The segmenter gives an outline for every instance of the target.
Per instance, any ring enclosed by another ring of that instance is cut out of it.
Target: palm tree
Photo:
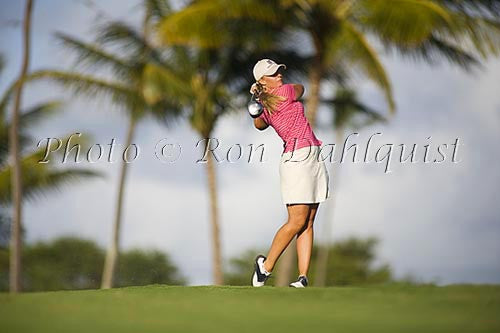
[[[386,50],[395,51],[403,56],[432,63],[442,59],[466,69],[478,64],[478,57],[484,58],[489,54],[497,54],[499,33],[498,1],[465,1],[461,3],[453,0],[399,0],[395,1],[379,0],[251,0],[198,0],[161,24],[160,30],[164,39],[175,43],[219,47],[235,41],[230,38],[230,27],[246,20],[253,20],[254,27],[268,27],[267,40],[276,31],[292,32],[288,37],[296,40],[290,44],[297,44],[297,39],[293,33],[298,31],[306,34],[312,47],[311,59],[308,63],[309,94],[307,100],[307,113],[312,126],[316,126],[316,116],[321,99],[320,92],[321,83],[326,80],[338,83],[359,71],[379,86],[384,93],[390,113],[395,112],[395,106],[391,85],[373,41],[380,43]],[[279,266],[292,267],[293,252],[287,251]]]
[[[419,1],[407,0],[390,1],[382,0],[298,0],[254,1],[250,3],[244,0],[237,1],[221,0],[196,0],[184,10],[169,18],[161,27],[163,35],[171,41],[178,43],[198,43],[205,46],[219,46],[228,43],[228,33],[216,28],[225,22],[228,25],[243,18],[251,18],[274,27],[278,26],[290,32],[301,31],[306,33],[312,46],[312,57],[309,68],[309,96],[307,102],[308,115],[312,126],[316,124],[316,115],[320,99],[320,83],[324,78],[335,79],[338,68],[345,68],[352,72],[359,71],[377,84],[384,92],[390,110],[394,111],[395,107],[390,82],[372,42],[367,38],[373,36],[389,46],[394,45],[409,48],[421,45],[436,33],[446,28],[453,33],[452,24],[457,25],[446,8],[437,3],[426,0]],[[461,62],[466,62],[468,58],[461,58]]]
[[[54,101],[36,105],[26,110],[20,112],[19,125],[19,139],[21,162],[21,170],[23,189],[23,200],[36,200],[49,193],[60,190],[63,185],[79,180],[102,175],[98,172],[80,168],[64,168],[56,167],[54,163],[38,163],[44,159],[46,147],[43,145],[33,152],[31,148],[34,143],[33,138],[27,134],[27,130],[34,125],[52,115],[59,109],[61,103]],[[8,164],[7,157],[7,148],[9,144],[9,140],[8,131],[11,125],[5,118],[5,107],[0,107],[0,206],[5,207],[13,205],[11,176],[13,172],[13,168]],[[61,141],[63,147],[69,139],[71,135],[65,135]],[[2,211],[0,214],[2,220],[10,220],[9,216]],[[58,157],[63,157],[61,150],[51,153]],[[75,141],[73,137],[72,143],[86,144],[84,140]]]
[[[151,46],[146,36],[136,31],[125,23],[119,22],[110,22],[101,26],[94,44],[86,43],[59,32],[58,37],[66,47],[77,54],[77,64],[92,69],[98,68],[111,70],[113,78],[111,80],[75,71],[50,71],[46,70],[33,73],[33,78],[46,78],[61,84],[77,93],[92,97],[105,97],[110,99],[113,104],[120,107],[125,113],[129,120],[126,136],[126,147],[131,144],[135,133],[137,124],[148,115],[152,116],[168,125],[176,117],[180,115],[180,105],[166,94],[157,97],[153,103],[148,96],[152,94],[148,89],[155,89],[146,81],[145,70],[148,65],[153,63],[161,67],[165,57],[165,53]],[[109,288],[113,286],[118,256],[123,204],[128,166],[127,161],[122,161],[120,171],[111,243],[106,256],[101,288]],[[157,15],[167,15],[170,10],[168,6],[146,6],[148,19],[144,23],[144,31],[147,31],[146,26],[150,20],[157,19]],[[105,47],[114,47],[115,53],[108,51]],[[156,1],[145,1],[149,5]]]
[[[356,129],[373,124],[375,122],[385,122],[386,120],[381,114],[361,102],[353,89],[344,87],[337,90],[334,99],[323,99],[322,102],[332,110],[334,114],[332,125],[333,130],[336,134],[336,139],[337,147],[339,147],[344,137],[347,128],[352,128]],[[325,237],[322,244],[319,246],[318,257],[316,263],[314,285],[318,287],[325,286],[328,261],[329,236],[334,222],[335,204],[338,199],[339,194],[340,168],[335,168],[333,163],[331,163],[330,176],[334,185],[332,199],[326,204],[327,214],[327,220],[322,233]]]
[[[171,57],[168,62],[169,66],[150,66],[147,71],[148,81],[163,91],[169,91],[173,97],[183,104],[191,127],[199,134],[200,139],[207,140],[204,147],[206,152],[209,146],[215,126],[220,117],[229,111],[235,110],[231,89],[228,88],[228,82],[235,79],[235,74],[230,67],[236,64],[230,62],[231,52],[218,52],[193,48],[189,49],[181,47],[172,48]],[[210,218],[212,245],[213,280],[216,285],[224,284],[223,275],[219,219],[216,174],[213,155],[209,153],[201,163],[206,163],[206,172],[210,206]],[[155,95],[151,93],[150,97],[154,99]]]
[[[199,135],[202,140],[211,138],[218,120],[225,114],[242,107],[242,100],[246,103],[248,91],[247,83],[250,79],[250,67],[258,57],[259,46],[273,45],[281,34],[275,34],[272,38],[264,37],[263,33],[254,33],[263,27],[254,27],[250,21],[235,25],[225,32],[225,37],[233,41],[216,49],[201,46],[181,45],[172,46],[168,38],[164,35],[163,26],[177,15],[173,13],[160,21],[157,27],[159,40],[171,50],[170,65],[160,68],[151,65],[149,69],[150,80],[155,86],[162,87],[160,91],[171,92],[173,98],[177,98],[185,107],[190,125]],[[213,282],[217,285],[224,284],[223,275],[218,205],[215,163],[211,154],[206,155],[206,169],[207,181],[210,204],[210,218],[212,245]],[[291,61],[296,61],[302,57],[294,52],[279,52],[280,56]],[[244,93],[245,97],[238,99]],[[209,144],[207,140],[205,150]],[[212,31],[211,27],[206,28]]]
[[[100,175],[100,174],[86,169],[56,168],[53,163],[43,164],[37,162],[43,159],[45,152],[45,147],[41,147],[34,152],[26,148],[33,146],[33,140],[27,133],[28,128],[51,115],[60,107],[60,103],[54,101],[36,105],[26,110],[21,110],[19,114],[16,135],[18,139],[19,164],[20,168],[19,173],[22,190],[22,200],[35,200],[55,190],[59,190],[62,185],[78,180]],[[22,246],[22,234],[24,230],[19,221],[4,212],[6,208],[13,207],[16,202],[13,193],[14,184],[11,180],[16,169],[8,161],[12,124],[14,120],[8,121],[7,110],[12,100],[13,96],[20,84],[18,79],[4,92],[0,102],[0,208],[0,219],[2,223],[9,221],[13,224],[17,223],[18,227],[11,228],[9,237],[11,241],[16,243],[20,250]],[[11,280],[11,292],[21,292],[22,280],[20,271],[11,270],[11,274],[15,273]],[[0,75],[3,67],[3,58],[0,54]],[[18,251],[15,257],[10,260],[20,260]],[[66,136],[62,141],[67,141],[70,136]]]
[[[15,93],[11,128],[10,126],[9,145],[12,167],[12,172],[11,176],[12,186],[13,211],[10,250],[10,255],[9,284],[11,293],[16,293],[22,291],[21,280],[21,246],[22,248],[21,239],[22,211],[22,182],[20,154],[18,134],[18,128],[20,108],[23,84],[23,79],[26,75],[29,67],[30,47],[31,20],[33,1],[27,0],[25,10],[23,30],[23,60],[20,75],[20,79]]]

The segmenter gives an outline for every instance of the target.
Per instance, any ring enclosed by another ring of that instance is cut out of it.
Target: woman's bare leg
[[[318,208],[319,203],[315,204],[310,204],[310,213],[306,225],[301,229],[297,235],[297,239],[296,243],[297,247],[297,255],[298,263],[299,275],[307,276],[312,251],[314,234],[313,229],[313,225]]]
[[[304,226],[310,214],[310,206],[306,204],[296,204],[292,205],[287,205],[288,215],[288,221],[277,231],[266,259],[264,263],[264,267],[268,272],[272,271],[278,259],[294,237]]]

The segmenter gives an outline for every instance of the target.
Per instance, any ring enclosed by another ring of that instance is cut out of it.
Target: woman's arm
[[[262,119],[260,118],[255,118],[254,121],[254,125],[257,129],[261,130],[265,130],[265,129],[270,126]]]
[[[304,90],[304,86],[301,84],[293,84],[294,89],[296,98],[296,100],[298,100],[303,96]]]

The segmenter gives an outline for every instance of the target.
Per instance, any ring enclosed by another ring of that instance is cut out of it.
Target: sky
[[[383,53],[382,60],[392,83],[398,112],[387,123],[347,130],[343,139],[349,138],[346,148],[354,144],[358,147],[357,163],[352,162],[354,147],[347,152],[344,163],[328,163],[334,199],[321,204],[315,224],[315,241],[338,240],[351,236],[379,238],[377,265],[389,263],[397,277],[412,276],[419,280],[440,283],[500,283],[500,208],[497,201],[500,196],[500,93],[500,59],[485,60],[482,69],[467,73],[443,63],[435,66],[416,63]],[[166,251],[192,286],[212,284],[209,208],[205,164],[195,162],[202,157],[198,136],[182,121],[167,127],[147,119],[138,126],[134,142],[140,149],[138,157],[130,165],[125,196],[121,241],[121,249],[152,248]],[[227,260],[249,249],[268,249],[275,233],[286,220],[286,209],[280,200],[278,165],[282,148],[281,140],[271,128],[261,132],[255,129],[245,110],[238,110],[219,121],[214,134],[220,145],[216,152],[223,161],[216,165],[223,258]],[[28,242],[50,240],[60,236],[73,235],[94,240],[103,247],[110,243],[119,165],[102,159],[96,163],[81,162],[78,167],[104,172],[106,178],[84,181],[24,205],[24,223]],[[138,1],[106,0],[91,8],[86,1],[47,0],[35,2],[33,26],[31,69],[51,68],[70,69],[73,57],[55,40],[54,33],[59,31],[87,41],[91,40],[97,12],[104,13],[105,18],[123,20],[137,26],[142,18]],[[22,105],[27,106],[53,99],[64,100],[62,111],[31,129],[35,150],[37,141],[78,132],[106,148],[113,138],[117,144],[124,144],[127,122],[122,113],[105,102],[73,97],[51,84],[32,84],[25,91]],[[0,92],[19,74],[21,55],[21,28],[14,23],[22,17],[23,2],[1,1],[0,26],[1,53],[5,55],[7,65],[0,79]],[[365,103],[381,111],[386,109],[382,93],[366,79],[358,78],[355,87]],[[179,144],[182,149],[176,161],[171,163],[159,160],[154,154],[157,143]],[[264,161],[247,163],[250,144],[265,146]],[[325,145],[335,143],[335,133],[324,125],[315,132]],[[398,163],[402,144],[407,154],[416,143],[415,163]],[[327,110],[320,110],[319,121],[326,124],[330,119]],[[367,163],[362,162],[369,137],[372,137]],[[392,159],[387,171],[387,158],[382,159],[392,145]],[[236,160],[236,144],[242,146],[243,158]],[[441,164],[433,160],[443,160],[437,149],[439,145],[446,156]],[[232,163],[224,158],[231,147]],[[343,145],[338,145],[336,159],[340,158]],[[428,148],[428,163],[424,162],[426,144]],[[378,149],[380,163],[373,162]],[[124,150],[117,145],[116,156]],[[332,223],[329,232],[325,232],[327,223]]]

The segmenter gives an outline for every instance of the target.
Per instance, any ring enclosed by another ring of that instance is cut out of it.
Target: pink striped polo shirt
[[[284,153],[305,147],[312,146],[321,146],[322,142],[316,138],[308,121],[304,113],[304,108],[302,103],[296,99],[294,88],[292,84],[284,84],[279,87],[272,90],[272,94],[285,97],[287,99],[280,103],[274,113],[271,116],[266,109],[259,117],[275,129],[276,133],[280,136],[284,144]]]

